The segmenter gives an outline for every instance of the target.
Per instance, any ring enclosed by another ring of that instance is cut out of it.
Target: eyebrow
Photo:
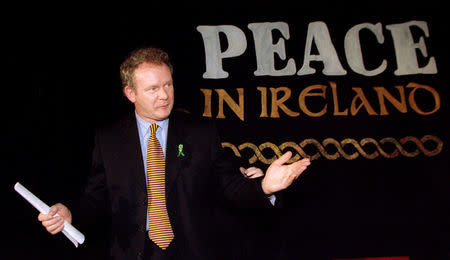
[[[153,84],[155,85],[150,85],[145,87],[144,89],[147,90],[153,88],[157,88],[160,86],[157,84]],[[163,83],[163,85],[170,84],[174,85],[173,84],[173,80],[168,80],[167,82]]]

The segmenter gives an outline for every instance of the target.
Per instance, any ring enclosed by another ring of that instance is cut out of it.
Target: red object
[[[356,258],[352,258],[338,259],[334,258],[331,260],[410,260],[410,258],[406,256],[400,256],[396,257],[374,257]]]

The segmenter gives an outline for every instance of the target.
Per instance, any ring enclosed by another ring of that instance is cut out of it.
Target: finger
[[[58,233],[59,231],[63,229],[63,222],[59,222],[61,223],[58,223],[54,225],[47,227],[46,229],[49,233],[54,234]]]
[[[305,166],[303,167],[301,167],[299,173],[295,175],[294,181],[295,180],[305,171],[307,167]]]
[[[300,174],[297,175],[295,174],[291,175],[286,179],[285,187],[286,187],[290,186],[293,182],[293,181],[297,179]]]
[[[297,161],[304,165],[309,165],[310,163],[310,159],[308,158],[304,158],[304,159]]]
[[[245,171],[245,174],[248,176],[250,176],[256,173],[256,168],[254,167],[249,167],[251,168],[247,168]]]
[[[279,158],[272,163],[272,165],[275,165],[280,166],[284,164],[292,157],[292,153],[289,151],[288,151]]]
[[[255,174],[251,176],[248,176],[249,179],[254,179],[259,178],[265,175],[259,174]]]
[[[240,167],[239,169],[241,173],[245,176],[246,176],[246,172],[245,174],[246,170],[244,167]]]
[[[47,221],[43,221],[42,224],[47,230],[53,230],[64,220],[60,217],[56,217],[52,219]]]
[[[256,168],[250,169],[251,168],[247,169],[247,177],[252,178],[257,178],[263,176],[264,176],[264,174],[260,169]]]
[[[259,175],[259,172],[255,171],[251,172],[247,172],[247,176],[249,177],[252,176]]]
[[[291,164],[290,167],[297,169],[301,168],[302,167],[306,167],[310,165],[310,161],[309,158],[305,158],[303,159]]]
[[[250,172],[246,174],[246,177],[249,178],[255,178],[255,175],[257,177],[256,173],[254,172]]]
[[[289,173],[287,177],[293,177],[295,181],[307,168],[307,167],[309,164],[308,163],[306,164],[299,163],[294,165],[295,164],[289,165],[292,167],[290,172]]]
[[[46,214],[40,213],[38,216],[38,220],[42,222],[43,221],[49,220],[53,218],[54,217],[48,214]]]
[[[251,168],[247,168],[246,172],[250,172],[255,173],[261,172],[263,171],[259,168],[255,167],[249,167]]]
[[[58,216],[59,217],[53,217],[48,220],[42,221],[42,225],[46,227],[48,227],[54,225],[59,222],[62,218]]]
[[[51,232],[53,235],[58,233],[62,231],[64,228],[64,221],[62,225],[61,225],[52,232]]]
[[[56,204],[50,207],[48,215],[54,216],[58,211],[59,210],[59,206]]]
[[[52,225],[46,227],[47,231],[52,234],[55,234],[61,231],[64,227],[64,222],[62,218],[59,218],[57,222]]]

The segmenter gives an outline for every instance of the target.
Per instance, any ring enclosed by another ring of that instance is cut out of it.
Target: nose
[[[169,96],[168,91],[170,90],[168,90],[163,87],[163,89],[162,87],[159,93],[159,98],[163,100],[169,99],[168,98]]]

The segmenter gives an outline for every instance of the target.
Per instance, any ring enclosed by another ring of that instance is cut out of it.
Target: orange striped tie
[[[151,132],[147,149],[147,159],[146,163],[147,167],[147,188],[148,204],[149,238],[164,251],[169,245],[174,237],[166,207],[165,192],[165,160],[163,152],[159,142],[156,137],[156,130],[158,126],[156,123],[150,125]]]

